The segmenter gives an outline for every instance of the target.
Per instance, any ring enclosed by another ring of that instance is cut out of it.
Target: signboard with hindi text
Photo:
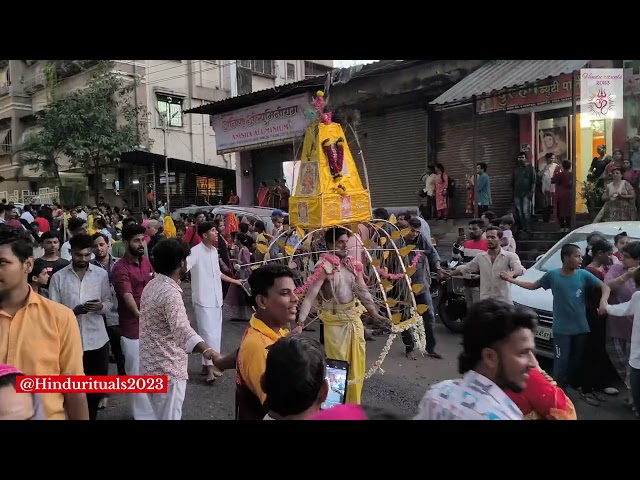
[[[585,120],[623,119],[623,108],[624,80],[623,69],[592,68],[592,69],[580,69],[581,84],[580,103],[581,114]]]
[[[477,113],[481,114],[522,109],[541,105],[558,103],[571,100],[573,92],[572,78],[572,74],[563,74],[558,76],[516,89],[508,91],[499,92],[492,96],[487,98],[477,100],[476,105]]]
[[[217,154],[221,154],[235,152],[285,143],[304,136],[307,125],[304,113],[310,106],[308,93],[268,102],[212,117],[212,125],[215,133]]]

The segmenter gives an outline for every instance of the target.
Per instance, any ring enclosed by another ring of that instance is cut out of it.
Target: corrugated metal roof
[[[268,88],[206,104],[184,111],[185,115],[193,113],[215,115],[254,105],[278,98],[284,98],[308,91],[313,91],[324,86],[327,76],[327,74],[295,82]],[[364,65],[360,68],[350,67],[339,69],[334,68],[330,73],[335,79],[336,83],[346,83],[352,78],[364,77],[370,74],[380,74],[411,67],[418,63],[430,61],[416,60],[382,60]]]
[[[583,68],[590,60],[495,60],[484,65],[466,77],[430,103],[434,105],[443,105],[466,100],[474,96],[486,95],[507,88],[515,87],[527,83],[532,83],[550,77],[572,72]]]

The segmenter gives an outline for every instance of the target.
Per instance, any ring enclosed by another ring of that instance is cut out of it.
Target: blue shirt
[[[490,180],[488,174],[484,173],[477,177],[476,184],[476,192],[477,197],[476,200],[478,205],[485,206],[489,206],[489,196]]]
[[[583,269],[576,270],[574,274],[566,276],[561,273],[561,269],[555,269],[546,273],[539,281],[540,287],[546,290],[551,289],[553,294],[553,333],[563,335],[576,335],[590,332],[586,314],[586,300],[585,295],[589,287],[601,286],[601,282],[591,273]]]

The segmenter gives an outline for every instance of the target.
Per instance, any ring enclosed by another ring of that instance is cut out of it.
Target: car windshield
[[[563,267],[560,256],[560,251],[563,245],[570,243],[572,243],[578,246],[584,254],[586,250],[588,232],[576,233],[574,232],[553,247],[535,268],[544,272]],[[605,235],[604,236],[607,241],[613,245],[614,241],[614,235]],[[637,241],[640,239],[634,238],[630,238],[630,241]]]

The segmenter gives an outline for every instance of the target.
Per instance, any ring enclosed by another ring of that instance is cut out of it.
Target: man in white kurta
[[[198,233],[203,241],[192,248],[190,255],[187,259],[188,269],[191,273],[192,301],[194,308],[198,333],[206,343],[218,353],[221,349],[222,319],[223,296],[221,280],[241,286],[242,282],[222,274],[220,269],[219,256],[214,244],[218,239],[218,233],[215,225],[209,221],[198,225]],[[203,368],[207,370],[207,382],[212,382],[223,373],[213,365],[212,360],[202,359]]]

